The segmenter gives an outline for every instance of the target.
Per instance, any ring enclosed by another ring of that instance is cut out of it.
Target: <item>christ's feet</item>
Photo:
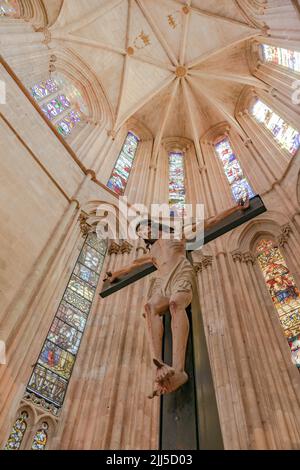
[[[170,366],[154,358],[153,361],[157,368],[156,375],[156,379],[154,380],[158,383],[161,383],[171,377],[175,374],[175,369]]]

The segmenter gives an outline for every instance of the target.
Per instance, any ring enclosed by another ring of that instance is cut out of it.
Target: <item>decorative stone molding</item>
[[[196,273],[198,273],[204,271],[207,267],[212,266],[213,256],[208,255],[201,257],[200,261],[196,262],[193,262],[193,266]]]
[[[108,251],[109,256],[111,256],[113,254],[118,254],[120,251],[120,245],[113,241],[112,241],[109,246]]]
[[[60,414],[60,410],[56,408],[53,404],[49,403],[48,402],[32,393],[26,391],[21,401],[20,405],[24,404],[28,404],[28,402],[33,405],[38,415],[45,415],[45,411],[49,412],[52,415],[57,418]]]
[[[277,239],[280,247],[284,246],[287,242],[290,234],[292,230],[290,224],[288,223],[281,226],[281,232]]]
[[[124,240],[120,246],[120,250],[121,254],[127,253],[125,254],[130,254],[133,248],[133,244],[132,246],[128,241]]]

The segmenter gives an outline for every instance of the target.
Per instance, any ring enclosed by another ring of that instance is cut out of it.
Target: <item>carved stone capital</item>
[[[109,246],[108,250],[108,254],[110,255],[114,254],[118,254],[120,251],[120,244],[119,246],[116,242],[112,241]]]
[[[93,227],[87,223],[88,217],[87,213],[81,212],[78,219],[80,223],[80,230],[82,234],[83,237],[85,237],[90,233],[94,231],[94,227]]]
[[[249,263],[254,264],[256,260],[255,256],[250,252],[247,252],[243,253],[242,257],[242,261],[246,263]]]
[[[204,271],[206,268],[212,265],[213,257],[208,255],[207,256],[203,256],[198,262],[193,262],[193,266],[196,273]]]
[[[130,254],[133,248],[133,244],[132,246],[128,241],[123,241],[121,245],[120,246],[120,251],[123,255],[125,253]]]
[[[291,231],[292,231],[291,227],[289,223],[282,225],[281,228],[281,232],[279,236],[278,237],[278,243],[280,247],[284,246],[287,242]]]
[[[238,261],[241,262],[243,257],[242,253],[239,251],[235,251],[237,252],[233,252],[232,255],[233,261],[236,262]]]

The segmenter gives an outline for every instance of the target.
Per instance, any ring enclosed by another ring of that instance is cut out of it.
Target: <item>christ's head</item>
[[[155,243],[158,239],[167,238],[166,234],[169,234],[169,238],[174,232],[174,228],[170,227],[159,222],[154,221],[149,218],[140,222],[136,227],[136,231],[139,237],[143,239],[147,245],[151,245]]]

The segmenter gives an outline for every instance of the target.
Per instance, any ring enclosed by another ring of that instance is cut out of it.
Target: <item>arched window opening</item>
[[[24,436],[27,428],[28,413],[26,411],[22,411],[19,416],[16,420],[14,424],[6,445],[4,450],[19,450]]]
[[[47,432],[49,427],[47,422],[43,422],[41,426],[36,432],[33,438],[33,440],[31,448],[33,450],[45,450],[47,443],[48,438],[48,434]]]
[[[279,316],[279,319],[291,349],[292,359],[293,363],[300,369],[300,292],[296,286],[295,281],[288,268],[284,258],[279,249],[272,240],[261,240],[257,246],[256,250],[258,263],[263,274],[266,284],[274,305]]]
[[[184,214],[185,198],[185,175],[184,160],[184,156],[183,152],[173,151],[169,153],[169,203],[171,215],[180,215]]]
[[[80,91],[69,81],[61,75],[57,74],[55,76],[50,78],[31,87],[30,92],[41,108],[47,117],[55,126],[60,134],[64,137],[68,137],[79,123],[83,121],[88,114],[88,110]]]
[[[15,17],[19,17],[20,15],[19,6],[17,0],[0,0],[0,17],[2,16]]]
[[[251,199],[255,194],[253,190],[246,177],[245,177],[239,162],[235,154],[232,149],[229,139],[227,137],[215,144],[215,150],[222,164],[224,172],[230,186],[233,198],[236,202],[248,195]]]
[[[261,44],[260,47],[261,57],[264,63],[270,63],[282,66],[287,68],[295,72],[300,72],[300,52],[292,50],[270,45],[265,44]]]
[[[121,151],[119,155],[111,175],[106,186],[119,195],[123,195],[125,191],[133,164],[136,153],[140,139],[130,130],[127,135]]]
[[[251,111],[252,115],[258,122],[263,124],[272,134],[274,138],[281,147],[286,150],[292,155],[295,155],[300,146],[300,133],[287,123],[268,106],[259,99],[257,99]]]
[[[32,395],[44,400],[51,405],[51,410],[54,415],[58,415],[63,403],[74,365],[98,283],[107,248],[106,240],[100,240],[95,233],[91,233],[87,237],[76,263],[64,294],[41,351],[26,389],[25,399]]]

